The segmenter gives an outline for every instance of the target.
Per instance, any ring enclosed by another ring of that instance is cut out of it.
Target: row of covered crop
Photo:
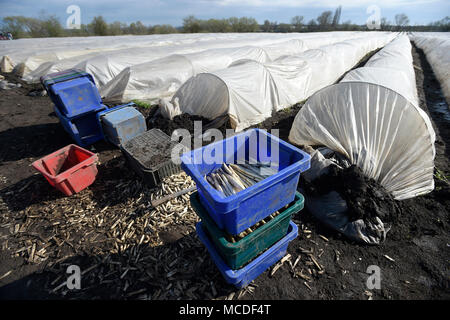
[[[14,68],[25,75],[29,72],[37,68],[42,63],[68,59],[83,55],[91,54],[95,55],[96,52],[121,50],[129,48],[154,48],[165,46],[188,44],[198,41],[213,41],[217,40],[226,41],[230,41],[240,39],[247,37],[255,37],[256,34],[233,34],[177,34],[161,35],[139,36],[114,36],[90,37],[39,38],[21,39],[8,42],[0,42],[0,57],[6,58],[10,62],[3,66],[9,70],[2,69],[2,72],[10,72]]]
[[[57,38],[58,39],[22,39],[11,42],[7,45],[0,43],[0,56],[7,60],[5,68],[14,69],[21,76],[25,76],[29,73],[45,63],[49,64],[62,62],[61,68],[70,68],[86,60],[93,59],[97,56],[109,57],[119,66],[128,62],[142,63],[144,59],[152,59],[170,54],[174,51],[180,51],[193,52],[209,48],[230,47],[242,46],[249,43],[253,43],[262,45],[294,39],[307,38],[319,38],[325,36],[318,34],[264,34],[255,33],[245,34],[220,33],[216,34],[181,34],[138,36]],[[335,34],[336,37],[350,36],[356,32],[340,32]],[[87,65],[92,64],[88,60]],[[57,69],[53,71],[62,71]]]
[[[413,33],[410,37],[418,47],[424,51],[425,55],[441,85],[442,90],[448,104],[450,104],[450,33],[439,32],[441,33]]]
[[[151,102],[162,97],[171,97],[180,86],[191,77],[197,74],[210,72],[227,68],[238,60],[247,59],[266,64],[277,60],[297,56],[306,51],[345,40],[355,39],[353,34],[346,34],[345,37],[306,38],[302,40],[295,39],[273,44],[256,46],[255,42],[250,46],[230,48],[211,49],[187,54],[174,54],[145,63],[137,64],[126,68],[104,86],[100,86],[100,92],[105,101],[116,102],[123,102],[137,99]],[[321,55],[321,51],[309,53]],[[295,66],[299,63],[292,61]],[[285,65],[291,62],[286,61]]]
[[[338,33],[331,36],[326,34],[316,35],[309,34],[305,35],[299,34],[292,34],[288,36],[272,35],[262,37],[258,34],[236,39],[224,39],[220,36],[216,39],[201,38],[194,41],[169,44],[146,46],[94,52],[65,59],[43,63],[36,69],[28,73],[18,70],[20,75],[24,76],[25,81],[37,83],[41,76],[71,68],[76,68],[90,73],[94,76],[99,89],[115,78],[123,69],[135,67],[140,70],[145,69],[147,63],[176,54],[186,55],[199,53],[206,50],[213,50],[217,52],[249,46],[256,47],[263,47],[270,58],[274,59],[282,55],[297,53],[306,50],[305,41],[312,47],[335,42],[341,39],[355,38],[359,33]],[[211,63],[210,59],[206,53],[197,60],[206,63]]]
[[[373,56],[363,67],[352,70],[338,83],[319,91],[310,98],[298,113],[290,130],[289,141],[299,145],[323,145],[345,156],[350,162],[362,169],[365,175],[376,180],[398,200],[409,198],[432,191],[435,187],[433,178],[435,150],[434,144],[435,134],[429,117],[419,106],[410,42],[406,35],[398,37]]]
[[[240,60],[223,69],[199,74],[187,80],[174,95],[172,101],[178,101],[181,112],[213,119],[226,115],[230,117],[232,126],[238,131],[258,123],[271,116],[273,112],[281,110],[305,99],[318,90],[337,81],[343,74],[354,66],[369,52],[382,47],[394,38],[396,34],[386,34],[368,33],[363,37],[340,42],[305,51],[298,54],[282,56],[272,61],[264,63],[253,60]]]

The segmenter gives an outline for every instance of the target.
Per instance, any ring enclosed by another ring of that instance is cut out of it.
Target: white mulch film
[[[324,145],[345,155],[351,162],[361,168],[366,175],[378,181],[399,200],[413,197],[430,192],[434,189],[433,175],[435,150],[434,146],[435,134],[428,116],[419,106],[411,52],[411,45],[407,35],[400,35],[368,60],[365,66],[351,71],[337,84],[326,87],[311,96],[297,115],[290,131],[289,140],[298,145]]]
[[[443,93],[448,104],[450,105],[450,32],[419,32],[410,34],[410,39],[414,42],[416,46],[424,51],[427,60],[430,64],[432,69],[440,83]]]
[[[10,67],[15,67],[18,73],[24,77],[41,66],[40,73],[34,73],[24,79],[28,81],[36,81],[35,78],[48,73],[61,71],[61,68],[71,68],[78,64],[90,66],[101,70],[101,62],[95,56],[108,57],[107,66],[113,70],[124,66],[130,66],[177,53],[190,53],[213,48],[226,48],[250,45],[254,46],[263,45],[269,46],[281,42],[285,42],[289,40],[325,37],[326,33],[296,34],[292,33],[280,34],[246,33],[218,33],[216,34],[180,34],[137,36],[84,37],[48,38],[20,39],[6,44],[0,42],[0,56],[8,56],[10,60]],[[357,32],[335,32],[332,37],[339,38],[348,38]],[[98,79],[106,82],[112,79]],[[43,62],[48,65],[42,66]],[[290,47],[296,45],[291,43]]]
[[[258,123],[271,116],[272,112],[281,110],[305,99],[318,90],[337,81],[343,74],[354,66],[368,53],[383,46],[396,36],[392,33],[373,33],[367,32],[357,37],[330,44],[326,41],[325,45],[295,54],[289,53],[269,62],[253,61],[246,59],[235,62],[226,68],[196,75],[183,84],[173,97],[178,99],[181,112],[201,116],[212,119],[228,114],[234,129],[239,131]],[[309,40],[305,40],[306,48]]]

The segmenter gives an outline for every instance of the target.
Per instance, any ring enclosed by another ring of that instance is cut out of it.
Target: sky
[[[129,23],[139,20],[147,25],[164,24],[170,24],[174,26],[181,26],[184,17],[191,15],[201,19],[239,17],[252,17],[262,24],[266,19],[280,23],[289,23],[292,17],[297,15],[304,16],[306,21],[314,19],[322,12],[326,10],[333,10],[342,4],[341,22],[349,20],[359,24],[365,24],[368,18],[373,12],[367,13],[367,9],[372,5],[378,6],[381,16],[393,22],[396,13],[404,13],[409,17],[411,25],[424,24],[450,16],[450,0],[305,0],[145,0],[120,0],[0,0],[0,18],[8,16],[19,15],[31,17],[38,17],[44,13],[48,15],[56,15],[64,25],[70,14],[66,12],[69,5],[76,5],[80,7],[81,23],[86,24],[90,22],[94,16],[102,15],[107,22],[119,21]]]

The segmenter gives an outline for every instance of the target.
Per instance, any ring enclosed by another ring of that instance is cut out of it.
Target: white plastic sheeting
[[[304,38],[310,38],[313,34],[306,35],[293,33],[287,34],[263,34],[259,33],[243,34],[233,34],[224,33],[220,34],[193,35],[189,34],[182,35],[166,35],[166,39],[156,35],[155,41],[145,41],[141,39],[150,39],[154,36],[145,36],[131,38],[135,43],[126,40],[120,47],[115,40],[110,47],[100,38],[101,48],[98,43],[92,48],[81,50],[74,50],[74,44],[68,45],[66,50],[60,52],[59,47],[53,51],[27,57],[16,69],[20,75],[28,82],[38,82],[40,77],[49,73],[61,71],[68,68],[76,67],[88,72],[99,72],[97,82],[104,84],[110,80],[126,67],[156,59],[175,53],[190,53],[212,48],[218,48],[235,47],[249,45],[266,45],[278,42],[287,42],[281,47],[289,47],[293,53],[302,45],[299,41],[293,41],[293,39]],[[335,39],[354,37],[358,33],[352,32],[338,32],[333,34]],[[278,49],[275,45],[271,51],[277,57]],[[314,34],[319,38],[323,38],[327,34]],[[40,68],[31,74],[27,74],[36,69]]]
[[[11,59],[7,56],[3,56],[1,60],[0,61],[0,71],[2,72],[6,72],[8,73],[13,71],[13,64]]]
[[[247,45],[253,42],[252,40],[233,40],[225,41],[221,40],[202,40],[187,44],[180,44],[160,46],[129,48],[118,50],[97,52],[71,58],[48,62],[40,65],[39,67],[24,77],[25,82],[38,83],[41,76],[71,68],[77,68],[92,74],[98,86],[101,87],[120,73],[125,68],[138,64],[144,63],[173,54],[187,54],[212,48],[229,47]],[[255,42],[262,41],[267,42],[267,40],[254,40]]]
[[[254,124],[258,123],[271,116],[273,107],[277,100],[277,92],[276,85],[271,75],[264,65],[255,61],[247,60],[234,65],[228,68],[209,73],[203,73],[196,76],[187,81],[174,95],[174,99],[178,98],[181,111],[188,114],[199,115],[209,119],[214,119],[223,115],[229,115],[232,126],[238,131]]]
[[[312,39],[310,34],[303,36],[302,40],[294,39],[267,45],[263,43],[253,41],[251,46],[232,48],[213,49],[187,54],[172,55],[167,57],[145,63],[137,64],[126,68],[104,86],[100,86],[101,94],[105,101],[124,102],[134,99],[152,102],[161,97],[171,97],[178,88],[189,78],[201,72],[209,72],[226,68],[233,62],[240,59],[247,59],[265,63],[280,57],[300,53],[319,44],[326,45],[344,39],[354,37],[356,34],[339,34],[333,37],[322,35]],[[96,70],[91,70],[81,65],[76,67],[89,72],[99,70],[98,75],[109,68],[99,67],[98,63]],[[296,65],[298,62],[290,62]]]
[[[417,47],[418,47],[424,51],[425,55],[441,85],[442,90],[448,104],[450,105],[450,33],[446,32],[447,33],[414,33],[411,37]]]
[[[225,49],[213,49],[202,51],[197,53],[172,55],[159,59],[125,68],[114,79],[110,81],[104,86],[100,88],[100,94],[105,101],[116,102],[124,102],[136,99],[144,101],[152,101],[164,97],[171,97],[182,84],[191,77],[199,73],[225,68],[235,61],[245,58],[261,62],[270,61],[265,51],[257,47],[247,47]]]
[[[305,99],[310,83],[312,75],[312,69],[305,60],[298,60],[296,61],[291,61],[288,63],[276,61],[275,62],[265,63],[264,66],[270,74],[275,84],[275,96],[276,100],[273,102],[272,111],[278,111],[290,106]]]
[[[92,49],[90,50],[80,50],[68,51],[50,52],[41,54],[26,58],[23,62],[15,66],[14,70],[18,76],[23,77],[43,64],[52,61],[57,61],[61,60],[74,58],[82,55],[93,56],[100,51],[113,50],[111,49]],[[13,64],[11,61],[10,63],[11,67]]]
[[[164,35],[130,36],[74,37],[50,38],[42,38],[20,39],[12,41],[4,41],[0,42],[0,56],[9,56],[9,68],[13,69],[16,65],[19,70],[23,70],[21,76],[32,70],[41,63],[59,60],[87,54],[95,51],[99,52],[109,50],[118,50],[127,48],[146,47],[156,47],[189,44],[198,41],[210,41],[219,40],[226,41],[240,39],[251,39],[262,38],[261,34],[253,33],[219,33],[215,34],[170,34]]]
[[[435,136],[430,120],[424,111],[419,108],[411,52],[411,46],[407,36],[399,36],[371,58],[364,67],[349,72],[340,83],[327,87],[311,96],[296,116],[288,140],[299,145],[323,145],[346,156],[352,164],[357,165],[367,176],[376,180],[399,200],[409,198],[429,192],[434,188],[433,174],[435,150],[434,146]]]
[[[208,41],[199,41],[188,45],[164,46],[150,49],[146,48],[139,48],[131,50],[121,50],[118,52],[110,53],[108,52],[83,61],[74,67],[92,74],[94,77],[98,86],[101,87],[118,75],[124,69],[128,67],[147,62],[166,56],[171,53],[180,54],[187,54],[215,48],[231,48],[250,45],[254,43],[259,43],[264,44],[270,41],[266,39],[259,39],[251,40],[246,39],[242,40],[236,40],[224,41],[220,40]],[[194,59],[198,61],[200,59]]]
[[[317,56],[318,51],[300,53],[294,56],[283,56],[273,62],[259,63],[250,60],[236,62],[226,69],[196,75],[190,79],[175,93],[174,98],[178,98],[181,111],[187,113],[213,119],[228,114],[234,129],[238,131],[258,123],[271,116],[272,112],[282,109],[305,99],[313,92],[322,86],[328,85],[334,82],[371,50],[383,45],[392,39],[392,34],[367,33],[364,38],[350,40],[321,48]],[[320,81],[310,80],[322,76],[327,73],[325,80]],[[312,86],[311,81],[315,81]]]
[[[299,55],[283,56],[277,59],[276,62],[287,64],[296,64],[305,61],[310,67],[312,71],[312,76],[309,85],[303,98],[305,99],[322,88],[335,82],[348,70],[352,68],[366,54],[378,48],[382,47],[394,38],[396,34],[387,34],[385,35],[373,35],[362,38],[358,38],[320,47],[321,48],[309,50]]]
[[[50,73],[57,72],[70,68],[77,68],[92,74],[100,88],[115,77],[125,68],[144,63],[173,54],[186,54],[214,48],[232,48],[249,45],[263,47],[270,58],[275,59],[281,55],[298,53],[319,44],[323,45],[360,36],[360,33],[350,32],[302,34],[293,33],[289,34],[249,34],[245,36],[237,35],[233,37],[221,35],[196,39],[191,41],[185,41],[173,42],[169,44],[133,47],[128,47],[120,50],[116,48],[110,49],[96,49],[89,53],[82,55],[77,55],[72,51],[63,53],[67,56],[74,55],[66,59],[44,62],[31,73],[20,73],[27,82],[38,83],[40,77]],[[31,70],[37,66],[28,60],[42,60],[42,56],[35,56],[28,59],[26,63],[17,69]]]

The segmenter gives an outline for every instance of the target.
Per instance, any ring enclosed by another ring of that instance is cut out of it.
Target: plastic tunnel
[[[299,35],[276,37],[272,35],[263,38],[260,34],[248,35],[241,34],[233,37],[228,35],[215,35],[210,37],[206,36],[202,38],[194,38],[190,41],[169,41],[168,43],[139,45],[139,42],[133,46],[129,43],[124,44],[124,47],[105,48],[96,50],[87,50],[81,51],[76,54],[72,52],[66,52],[37,55],[26,58],[24,62],[16,67],[18,74],[23,77],[25,81],[33,83],[39,82],[39,78],[50,73],[62,71],[69,68],[77,68],[93,74],[97,83],[101,86],[111,80],[125,68],[131,66],[148,62],[152,60],[175,54],[183,54],[192,53],[215,48],[228,48],[252,45],[256,46],[261,45],[268,45],[283,42],[288,42],[282,46],[290,44],[293,51],[295,42],[290,42],[291,38],[300,37]],[[347,34],[346,38],[355,36],[352,34]]]
[[[356,64],[368,52],[390,41],[394,35],[373,35],[321,47],[320,51],[313,49],[294,55],[285,55],[272,62],[262,63],[247,60],[234,62],[230,67],[225,69],[199,74],[189,79],[175,94],[173,99],[178,98],[181,112],[202,116],[209,119],[213,119],[228,114],[234,129],[239,131],[258,123],[271,116],[273,111],[277,111],[306,99],[315,90],[335,82],[346,71]],[[323,78],[316,81],[315,78]]]
[[[211,33],[209,34],[172,34],[141,36],[101,36],[79,37],[34,38],[19,39],[12,42],[0,42],[0,56],[8,57],[9,65],[11,69],[17,66],[17,70],[23,70],[24,74],[19,74],[19,76],[24,76],[41,64],[88,54],[95,51],[99,52],[145,47],[150,48],[175,46],[176,45],[187,45],[201,40],[206,41],[220,40],[225,41],[240,39],[256,39],[261,38],[261,34],[250,34],[246,33],[238,34]],[[275,33],[272,37],[276,37]]]
[[[255,61],[246,60],[224,69],[209,73],[202,73],[189,79],[174,95],[174,99],[178,98],[182,112],[195,115],[200,115],[208,119],[212,119],[229,114],[232,126],[238,131],[257,123],[258,123],[271,116],[273,107],[277,99],[276,87],[274,81],[269,72],[262,64]]]
[[[180,86],[191,77],[202,72],[210,72],[226,68],[232,63],[242,59],[253,60],[264,63],[268,63],[278,57],[293,54],[299,54],[308,48],[316,45],[333,43],[339,39],[353,37],[353,34],[345,34],[334,37],[306,38],[302,40],[295,39],[257,46],[259,42],[263,44],[268,41],[253,41],[251,46],[211,49],[192,53],[172,55],[155,60],[127,67],[105,85],[99,83],[101,94],[105,101],[118,102],[125,102],[135,99],[152,102],[160,98],[171,97]],[[106,57],[101,68],[99,63],[91,63],[90,68],[80,65],[76,67],[89,72],[98,70],[99,74],[108,69],[109,62]],[[297,69],[297,65],[305,62],[290,62],[293,66],[284,64],[283,68],[292,70]]]
[[[197,35],[176,35],[166,35],[167,39],[159,37],[154,41],[131,38],[135,42],[129,41],[124,42],[122,46],[118,46],[114,40],[109,48],[104,39],[98,42],[106,47],[92,49],[78,50],[55,51],[50,53],[47,52],[26,57],[23,62],[16,67],[18,74],[23,77],[25,81],[33,83],[39,82],[39,78],[50,73],[62,71],[69,68],[76,68],[93,74],[97,83],[100,87],[110,81],[125,68],[148,62],[175,54],[186,54],[198,52],[210,49],[246,47],[245,46],[265,47],[272,60],[283,54],[289,54],[301,52],[312,46],[328,44],[361,36],[361,32],[334,32],[332,33],[322,33],[300,34],[296,33],[280,34],[206,34],[201,36]],[[143,39],[152,39],[152,36],[144,36]],[[73,43],[66,48],[75,47]],[[94,48],[99,44],[91,44]]]
[[[434,146],[435,134],[427,114],[419,108],[411,52],[411,45],[407,36],[399,36],[371,58],[364,67],[353,70],[346,75],[340,83],[326,87],[310,97],[296,117],[290,131],[289,140],[297,145],[323,145],[346,156],[351,162],[361,168],[367,176],[376,180],[399,200],[409,198],[429,192],[434,188],[433,174],[435,150]]]
[[[136,99],[144,101],[153,101],[162,97],[171,97],[182,84],[191,77],[199,73],[225,68],[235,61],[244,58],[262,62],[268,61],[269,59],[265,51],[257,47],[246,47],[223,49],[213,49],[202,51],[197,53],[172,55],[145,63],[125,68],[122,72],[100,89],[100,94],[106,101],[117,102],[124,102]]]
[[[450,105],[450,35],[447,33],[441,32],[439,33],[414,33],[411,37],[417,47],[418,47],[424,51],[425,55],[441,85],[443,93],[448,104]]]

